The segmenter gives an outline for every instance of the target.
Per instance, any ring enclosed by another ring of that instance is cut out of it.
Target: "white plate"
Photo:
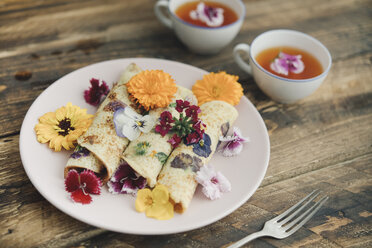
[[[182,232],[198,228],[212,223],[226,216],[238,208],[249,199],[259,186],[264,176],[268,166],[270,151],[269,139],[266,127],[260,115],[254,106],[246,97],[242,98],[238,107],[239,117],[235,124],[242,130],[243,135],[251,139],[251,143],[246,143],[242,153],[236,157],[228,158],[215,154],[210,163],[227,177],[232,185],[232,191],[223,195],[221,199],[212,201],[203,196],[199,186],[188,210],[183,214],[176,214],[172,220],[161,221],[146,217],[144,213],[137,213],[134,207],[135,198],[130,195],[116,195],[110,194],[105,186],[100,196],[92,195],[94,201],[88,205],[84,205],[73,203],[64,188],[63,169],[71,152],[63,151],[58,153],[53,151],[45,144],[38,144],[34,130],[39,117],[48,112],[54,111],[68,102],[83,108],[87,108],[89,113],[94,113],[96,109],[84,102],[83,91],[90,86],[89,81],[92,77],[104,80],[110,85],[117,80],[126,66],[133,62],[137,64],[143,69],[161,69],[171,74],[178,84],[189,88],[207,72],[198,68],[177,62],[157,59],[137,58],[106,61],[91,65],[75,71],[59,79],[44,91],[34,102],[28,111],[23,122],[20,135],[20,151],[23,165],[27,174],[35,188],[53,205],[67,214],[79,220],[94,226],[122,233],[154,235],[159,234],[168,234]]]

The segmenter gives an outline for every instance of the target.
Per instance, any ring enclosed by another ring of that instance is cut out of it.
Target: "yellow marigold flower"
[[[127,84],[127,89],[129,93],[134,99],[136,102],[147,110],[157,108],[161,108],[165,107],[169,105],[177,90],[177,87],[174,81],[169,74],[164,72],[160,70],[146,70],[134,76]]]
[[[240,83],[237,82],[238,76],[231,75],[224,72],[213,73],[213,72],[206,75],[204,75],[202,80],[199,80],[193,85],[192,90],[194,94],[197,98],[199,106],[203,104],[203,103],[215,100],[219,100],[224,101],[233,105],[237,105],[243,95],[243,89]]]
[[[73,105],[69,102],[66,106],[61,107],[54,112],[49,112],[45,114],[39,118],[39,123],[35,125],[34,129],[37,136],[37,140],[41,143],[45,143],[49,142],[49,147],[57,151],[61,151],[62,146],[67,150],[74,148],[74,144],[79,136],[83,134],[88,128],[91,124],[93,115],[87,114],[85,109]]]
[[[138,212],[145,212],[147,217],[154,218],[160,220],[167,220],[173,218],[174,212],[173,206],[169,200],[169,193],[167,188],[163,185],[158,185],[151,191],[149,188],[141,189],[137,192],[137,197],[135,203],[135,207]]]

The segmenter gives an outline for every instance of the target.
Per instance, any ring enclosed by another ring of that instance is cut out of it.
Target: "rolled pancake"
[[[74,169],[88,169],[94,171],[102,179],[103,183],[107,182],[119,165],[120,157],[130,141],[128,139],[117,136],[113,122],[113,114],[115,109],[119,106],[131,105],[125,84],[135,75],[142,71],[136,64],[133,63],[126,67],[119,80],[113,87],[106,98],[101,104],[96,113],[93,121],[91,125],[88,129],[77,141],[80,147],[86,148],[88,151],[80,154],[80,156],[74,156],[70,157],[64,171],[65,178],[69,170]]]
[[[222,130],[231,126],[238,116],[237,110],[231,105],[222,101],[211,101],[200,106],[201,112],[199,116],[203,123],[206,124],[205,133],[208,134],[211,140],[211,154],[207,157],[202,157],[193,152],[193,145],[188,146],[183,143],[172,152],[159,175],[157,183],[164,185],[169,189],[171,199],[174,203],[175,211],[181,213],[187,209],[192,199],[198,183],[195,179],[195,176],[200,167],[208,163],[216,150],[219,138],[222,134]]]
[[[173,149],[171,144],[167,141],[172,137],[173,134],[166,134],[163,138],[160,133],[155,132],[155,127],[148,133],[144,133],[134,141],[129,144],[122,157],[136,172],[147,180],[147,184],[151,187],[155,186],[157,177],[161,169],[167,158],[171,153]],[[175,102],[179,99],[183,100],[192,98],[196,99],[191,90],[185,88],[177,85],[178,89],[173,100],[171,101]],[[154,110],[149,113],[157,121],[163,111],[169,111],[174,117],[178,118],[179,114],[174,107],[167,107]],[[138,145],[144,144],[144,141],[148,143],[145,153],[141,154],[138,153]]]

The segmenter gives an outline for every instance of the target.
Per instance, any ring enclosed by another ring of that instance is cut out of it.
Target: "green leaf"
[[[156,153],[155,155],[162,164],[164,164],[166,161],[168,157],[165,153],[161,152]]]
[[[171,107],[175,108],[177,106],[176,102],[172,102],[174,103],[169,104],[169,107]]]

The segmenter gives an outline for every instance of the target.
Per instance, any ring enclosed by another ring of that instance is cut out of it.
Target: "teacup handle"
[[[243,60],[240,55],[240,53],[241,51],[249,55],[250,47],[250,46],[244,43],[239,43],[241,44],[236,45],[233,50],[233,54],[235,62],[237,63],[240,68],[250,74],[252,74],[252,70],[250,65]]]
[[[155,4],[154,8],[155,14],[159,21],[167,27],[171,29],[173,28],[173,25],[171,19],[167,16],[165,16],[163,10],[162,12],[162,8],[168,10],[169,6],[169,4],[168,0],[160,0]]]

